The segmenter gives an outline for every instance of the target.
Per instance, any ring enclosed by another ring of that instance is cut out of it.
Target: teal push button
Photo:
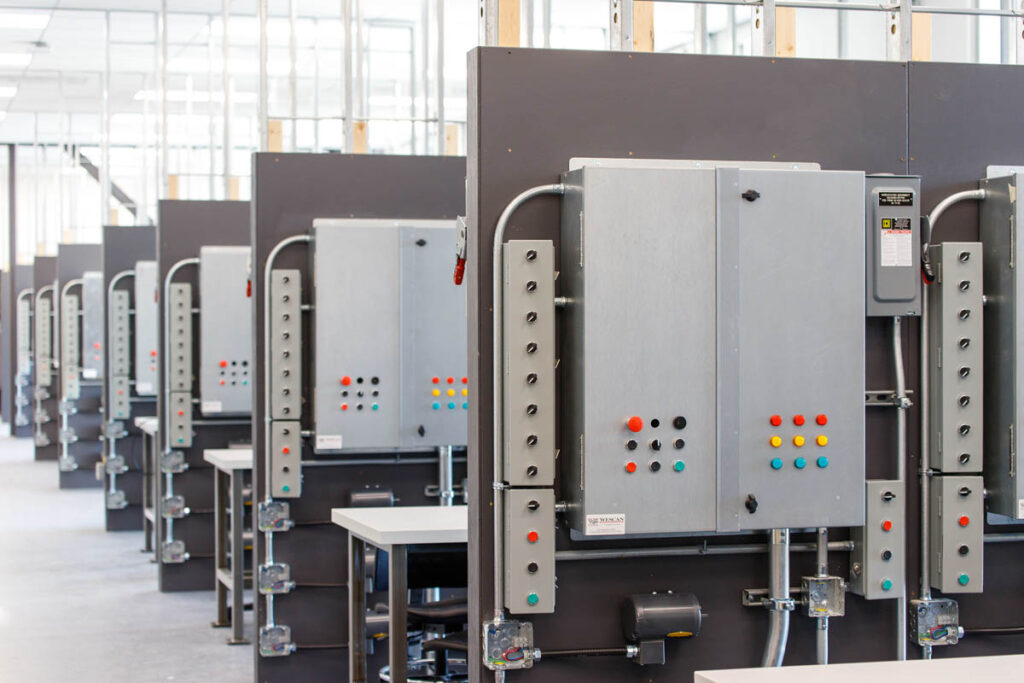
[[[456,404],[453,402],[449,402],[448,404],[448,408],[450,409],[454,409],[456,408]]]
[[[527,597],[527,603],[531,606],[536,606],[539,602],[539,596],[535,593],[530,593]]]
[[[893,583],[890,579],[886,579],[881,582],[881,587],[883,591],[889,591],[893,588]]]
[[[432,408],[435,410],[439,410],[440,408],[440,403],[436,402],[435,401],[432,405]]]
[[[829,463],[828,457],[823,456],[817,457],[816,463],[818,467],[823,469],[828,467]]]
[[[794,464],[797,469],[804,469],[807,463],[805,458],[801,457],[795,458]]]
[[[377,403],[373,403],[372,406],[371,405],[373,411],[375,411],[379,410],[379,406]]]
[[[685,467],[685,463],[680,460],[676,460],[673,466],[674,471],[679,472],[684,471]]]
[[[968,574],[960,574],[958,578],[958,583],[962,586],[967,586],[970,580]]]
[[[464,402],[462,405],[463,410],[464,409],[468,409],[468,402]]]
[[[771,465],[772,469],[777,470],[781,469],[783,466],[783,462],[781,458],[775,458],[771,460]]]

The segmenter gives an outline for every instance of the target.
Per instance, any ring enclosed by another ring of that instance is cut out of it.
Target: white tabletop
[[[458,505],[449,507],[433,506],[383,507],[377,508],[332,508],[332,521],[373,545],[383,548],[393,545],[458,543],[467,543],[468,527],[467,505]]]
[[[143,417],[136,417],[134,420],[134,425],[147,434],[154,435],[157,433],[159,426],[159,421],[157,417],[151,416],[147,416]]]
[[[694,672],[694,683],[866,683],[884,680],[888,683],[962,683],[967,680],[973,683],[1004,683],[1009,680],[1019,680],[1020,672],[1024,666],[1024,655],[983,657],[954,657],[926,660],[889,661],[848,664],[833,664],[826,666],[786,666],[779,668],[738,669]]]
[[[246,448],[210,449],[203,450],[203,456],[204,460],[212,464],[218,469],[227,472],[239,470],[251,470],[253,467],[253,451],[251,447]]]

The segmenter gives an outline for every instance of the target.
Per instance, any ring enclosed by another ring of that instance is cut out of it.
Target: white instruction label
[[[594,514],[586,516],[586,527],[585,531],[587,536],[614,535],[623,535],[627,532],[625,528],[626,522],[626,516],[623,512],[622,514]]]
[[[316,450],[342,450],[342,435],[325,435],[317,434],[315,443]]]
[[[136,386],[136,390],[138,394],[151,394],[153,391],[153,384],[150,382],[138,382]]]
[[[1024,499],[1018,499],[1018,513],[1017,515],[1018,519],[1024,519]]]
[[[201,406],[201,412],[209,414],[210,413],[221,413],[223,410],[222,401],[207,400],[209,401],[202,401]]]
[[[882,218],[880,249],[880,267],[908,267],[913,266],[913,239],[910,218]]]
[[[82,373],[83,378],[91,380],[95,379],[99,376],[98,371],[94,368],[83,368]]]

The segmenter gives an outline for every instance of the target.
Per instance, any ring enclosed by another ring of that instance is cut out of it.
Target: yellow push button
[[[793,444],[797,447],[801,447],[805,445],[805,439],[802,435],[798,435],[793,437]]]
[[[827,446],[828,442],[828,437],[824,435],[820,435],[816,437],[816,444],[821,447]]]
[[[464,396],[468,396],[468,389],[462,389],[462,395]]]
[[[777,436],[772,436],[770,439],[770,445],[775,448],[781,447],[782,441],[781,437]]]
[[[440,390],[436,389],[435,388],[432,392],[432,395],[436,397],[439,396],[440,396]]]
[[[447,393],[448,393],[449,396],[454,396],[455,394],[455,390],[453,389],[449,389]]]

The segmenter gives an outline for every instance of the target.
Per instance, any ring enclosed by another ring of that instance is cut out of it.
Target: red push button
[[[776,427],[781,426],[782,422],[781,416],[777,415],[773,415],[770,419],[770,424]]]
[[[530,531],[527,535],[528,542],[532,543],[536,543],[539,539],[539,534],[535,531]]]
[[[454,377],[448,377],[447,379],[447,383],[450,384],[454,384],[455,380]]]
[[[221,379],[223,380],[220,380],[220,385],[224,385],[226,384],[225,380]]]
[[[794,416],[793,421],[796,426],[803,426],[805,423],[805,417],[799,414]]]
[[[343,386],[348,386],[350,385],[352,380],[350,376],[344,376],[340,381]]]
[[[95,342],[94,345],[94,349],[98,350],[101,346],[99,342]]]
[[[463,385],[468,384],[468,377],[462,377],[461,382]]]
[[[179,410],[177,414],[179,415],[177,416],[182,416],[184,415],[184,411],[183,410]]]
[[[828,422],[828,417],[824,414],[819,414],[816,418],[816,423],[821,426],[825,426]]]
[[[643,420],[638,416],[633,416],[628,419],[627,424],[627,428],[634,433],[643,430],[644,424]]]
[[[282,453],[286,455],[289,454],[290,454],[290,448],[288,447],[283,447],[282,449]]]
[[[891,521],[889,520],[885,520],[882,524],[882,529],[887,532],[891,530],[893,525]]]
[[[226,368],[228,364],[226,360],[221,360],[219,364],[220,367],[222,368]]]
[[[440,378],[435,376],[431,380],[433,384],[437,384],[440,382]]]
[[[962,527],[966,527],[969,525],[970,521],[968,516],[964,515],[965,516],[961,516],[958,520],[958,524]]]
[[[626,464],[625,469],[629,474],[635,473],[637,469],[637,464],[631,461]]]
[[[150,355],[152,356],[150,357],[156,357],[157,355],[157,351],[153,350]]]

